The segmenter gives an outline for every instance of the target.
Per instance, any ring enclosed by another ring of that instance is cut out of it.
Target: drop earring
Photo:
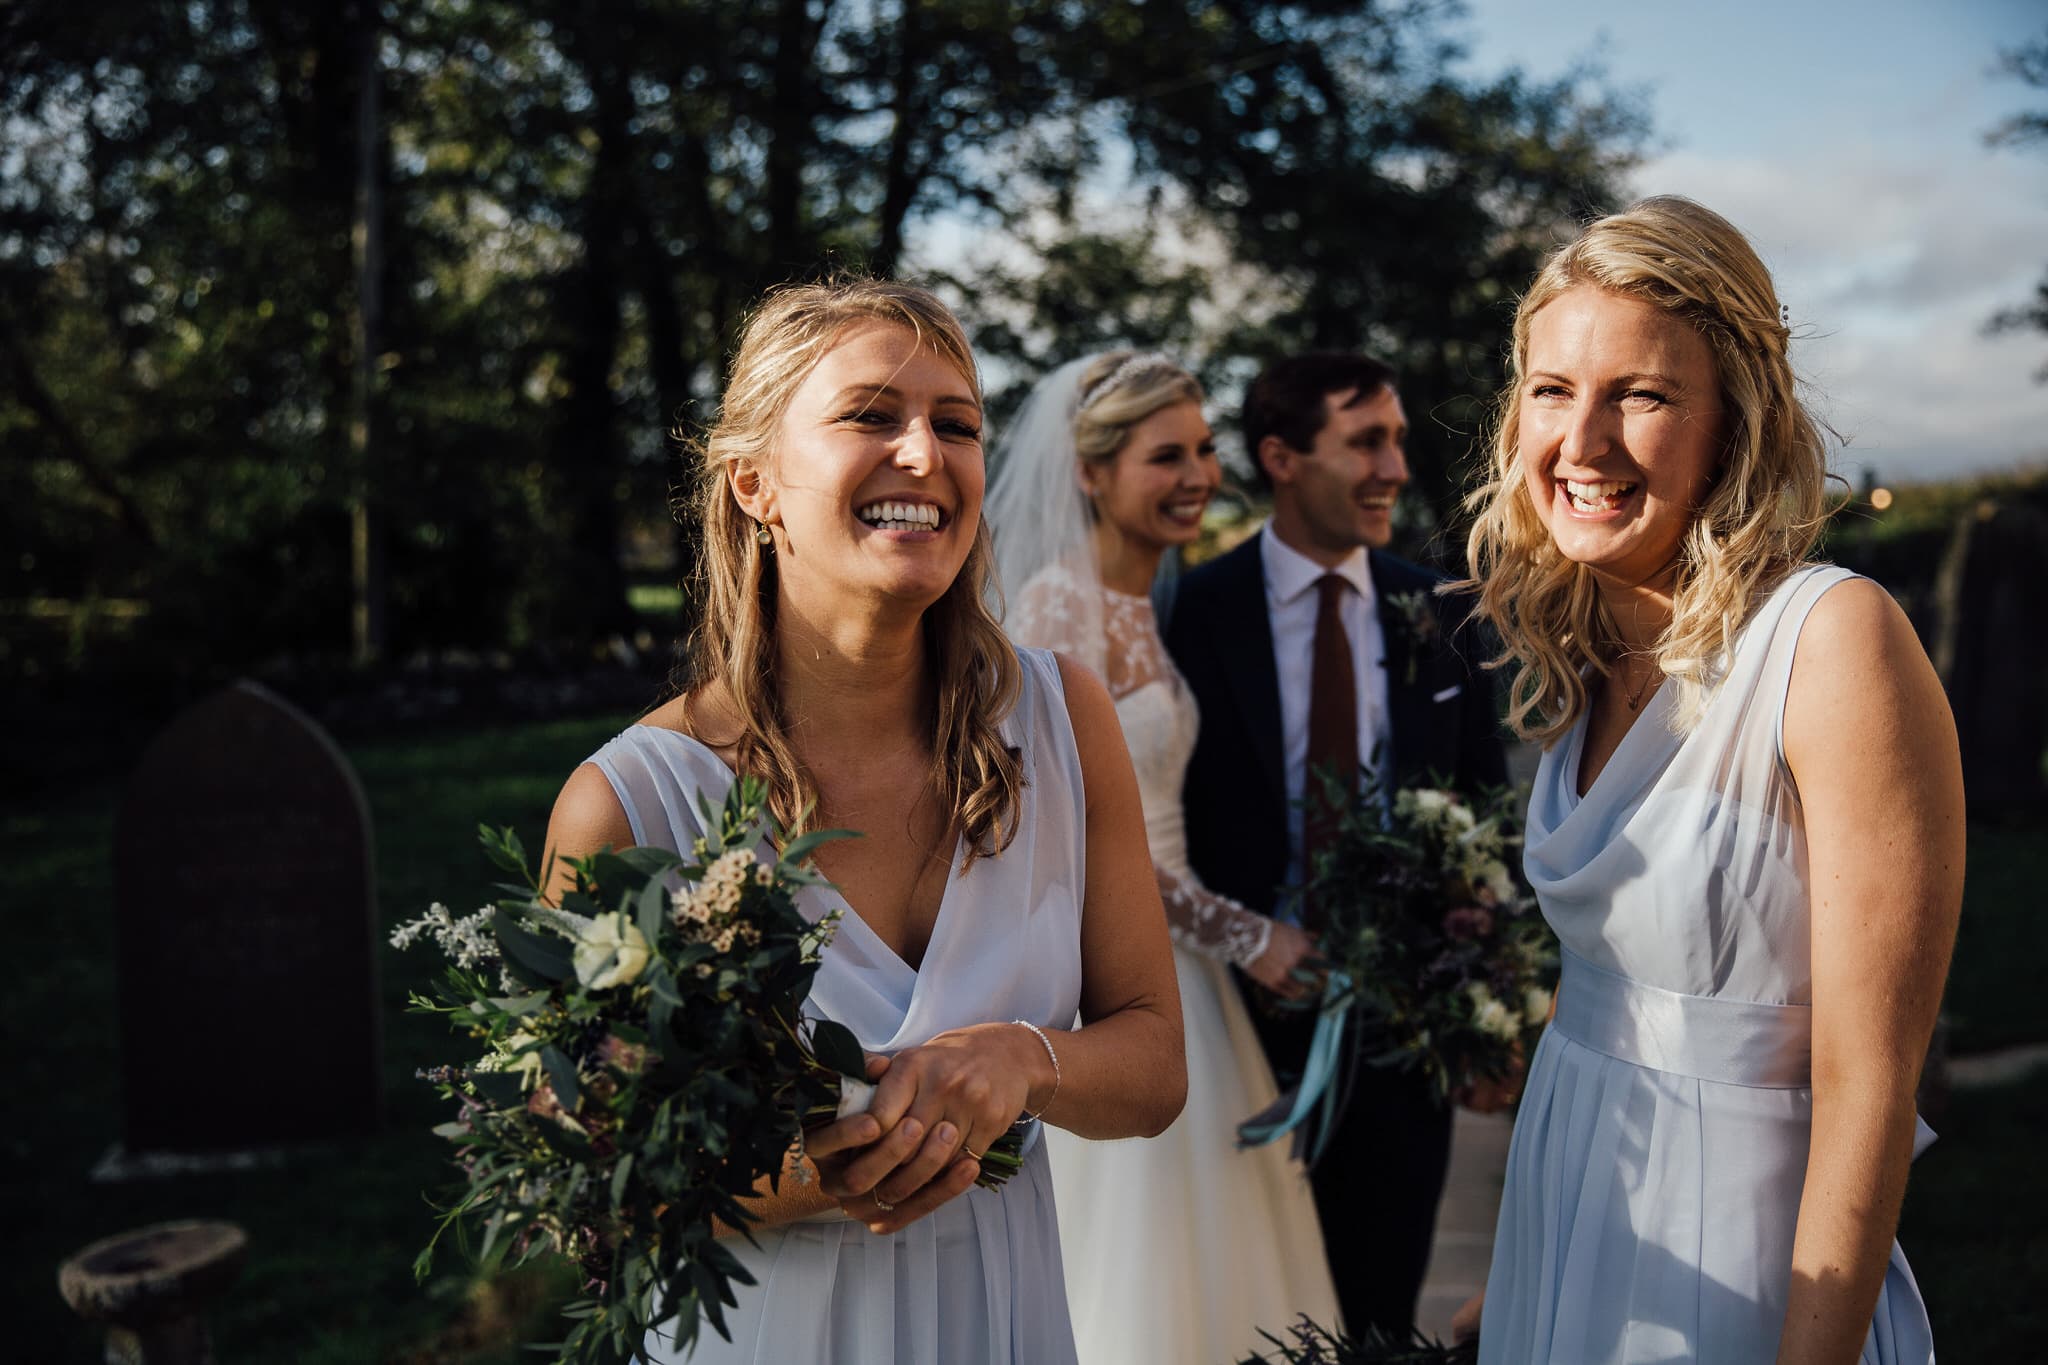
[[[758,544],[764,547],[771,547],[773,543],[772,534],[764,522],[757,522],[757,528],[755,534],[755,538]]]

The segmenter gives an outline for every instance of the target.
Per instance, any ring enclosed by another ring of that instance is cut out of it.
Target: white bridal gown
[[[1311,1188],[1282,1143],[1242,1152],[1235,1145],[1237,1124],[1274,1101],[1277,1086],[1226,964],[1250,962],[1264,949],[1271,922],[1202,887],[1187,863],[1180,794],[1200,724],[1195,701],[1162,645],[1149,599],[1115,592],[1055,564],[1035,575],[1020,593],[1008,628],[1018,642],[1065,650],[1104,672],[1136,770],[1152,857],[1166,904],[1184,1017],[1189,1092],[1182,1115],[1158,1138],[1103,1142],[1052,1130],[1046,1138],[1061,1203],[1060,1234],[1077,1349],[1082,1365],[1235,1365],[1304,1313],[1333,1328],[1338,1319]],[[1096,620],[1106,648],[1088,645]]]
[[[690,1361],[777,1365],[1071,1365],[1075,1356],[1064,1296],[1056,1215],[1045,1147],[1033,1131],[1022,1170],[996,1191],[975,1188],[892,1236],[876,1236],[837,1210],[757,1233],[758,1248],[738,1238],[727,1243],[758,1283],[736,1287],[739,1305],[726,1313],[730,1343],[704,1325]],[[1079,1002],[1085,806],[1080,762],[1055,658],[1041,651],[1019,650],[1025,682],[1017,707],[1001,729],[1022,754],[1025,782],[1017,836],[1009,848],[962,873],[957,853],[925,956],[913,970],[850,911],[824,953],[805,1011],[846,1024],[868,1050],[893,1053],[960,1026],[1023,1019],[1048,1027],[1072,1025]],[[711,749],[681,733],[643,725],[628,728],[592,757],[625,807],[636,844],[687,851],[700,833],[698,797],[721,803],[734,777]],[[813,920],[844,901],[824,888],[804,888],[798,902]],[[682,1360],[656,1330],[647,1346],[657,1362]]]
[[[1752,1365],[1777,1358],[1810,1138],[1811,993],[1808,870],[1800,797],[1782,756],[1781,723],[1795,647],[1811,606],[1848,572],[1817,565],[1796,572],[1765,601],[1739,637],[1727,673],[1700,725],[1684,737],[1669,726],[1675,687],[1661,688],[1582,798],[1576,790],[1585,719],[1541,757],[1526,828],[1525,870],[1565,951],[1556,1015],[1534,1056],[1512,1139],[1479,1341],[1482,1365],[1555,1361],[1589,1365]],[[1928,1316],[1896,1242],[1861,1360],[1867,1365],[1931,1365]]]

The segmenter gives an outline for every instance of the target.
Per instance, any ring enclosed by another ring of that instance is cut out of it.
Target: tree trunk
[[[382,483],[376,414],[379,358],[383,343],[383,188],[380,101],[379,38],[373,5],[356,9],[356,151],[357,169],[351,242],[356,293],[351,319],[354,366],[348,417],[349,466],[352,472],[351,517],[352,656],[358,667],[374,664],[384,656],[387,640]]]
[[[876,249],[870,262],[874,271],[885,278],[896,273],[903,248],[903,226],[916,192],[919,177],[910,160],[918,109],[917,91],[917,67],[923,56],[920,0],[904,0],[903,14],[897,26],[898,42],[893,82],[892,110],[894,122],[885,160],[885,188]]]
[[[623,463],[611,380],[623,328],[623,245],[632,216],[630,97],[619,63],[611,59],[612,37],[594,27],[584,33],[585,70],[594,96],[595,159],[583,201],[579,228],[583,246],[582,267],[569,275],[563,313],[568,351],[565,375],[569,389],[553,439],[553,461],[567,513],[567,578],[564,597],[555,605],[554,634],[592,641],[630,633],[633,623],[620,556],[619,509],[615,491]]]
[[[777,9],[766,194],[770,223],[769,283],[781,279],[805,265],[801,188],[805,156],[811,146],[814,103],[812,55],[817,31],[808,13],[808,0],[782,0]]]

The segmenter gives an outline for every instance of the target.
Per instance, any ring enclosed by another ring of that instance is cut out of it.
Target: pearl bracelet
[[[1054,1085],[1052,1093],[1036,1113],[1026,1108],[1023,1114],[1025,1120],[1038,1120],[1056,1098],[1061,1082],[1061,1073],[1058,1057],[1047,1034],[1036,1024],[1022,1018],[1013,1020],[1013,1024],[1023,1026],[1032,1032],[1045,1048],[1054,1070]]]

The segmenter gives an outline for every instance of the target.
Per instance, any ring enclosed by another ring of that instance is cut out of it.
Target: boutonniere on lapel
[[[1403,593],[1387,594],[1384,600],[1392,610],[1405,659],[1404,685],[1413,685],[1416,681],[1421,658],[1435,646],[1441,635],[1441,626],[1431,601],[1431,595],[1421,590]]]

